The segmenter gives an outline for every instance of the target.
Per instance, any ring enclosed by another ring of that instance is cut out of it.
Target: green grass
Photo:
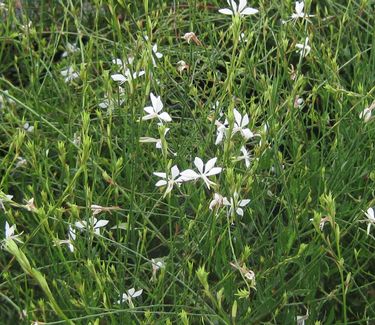
[[[297,316],[309,315],[306,324],[368,324],[375,323],[374,226],[368,236],[365,211],[375,204],[375,119],[365,122],[358,115],[375,100],[374,1],[306,1],[306,12],[316,16],[285,23],[294,11],[294,1],[250,1],[248,5],[260,9],[257,14],[240,18],[219,14],[218,9],[229,7],[225,0],[123,1],[22,1],[22,11],[14,7],[14,1],[4,0],[8,11],[0,8],[0,193],[4,209],[0,208],[0,324],[123,324],[296,324]],[[202,180],[184,182],[165,195],[166,188],[154,186],[160,179],[153,172],[169,172],[175,164],[180,170],[193,169],[195,156],[205,161],[217,157],[216,165],[224,169],[209,179],[217,184],[208,189]],[[250,117],[249,128],[256,136],[247,141],[238,133],[216,146],[216,120],[228,120],[230,133],[234,128],[234,109]],[[153,120],[141,120],[146,114],[143,108],[151,105],[150,92],[161,97],[165,110],[172,118],[168,133]],[[233,200],[235,191],[243,199],[250,199],[242,217],[225,207],[208,209],[215,192]],[[135,61],[129,66],[132,72],[145,71],[144,75],[123,84],[123,92],[110,76],[121,71],[112,61],[115,57],[126,61],[131,55]],[[80,232],[75,222],[90,222],[93,215],[92,204],[107,207],[95,217],[108,222],[97,235],[91,226]],[[118,304],[119,297],[131,288],[144,289],[140,296]],[[307,36],[312,50],[306,57],[299,56],[295,44],[304,42]],[[60,72],[71,65],[80,76],[66,83]],[[251,167],[246,168],[244,160],[236,161],[244,145],[251,154]],[[59,241],[68,239],[69,226],[75,229],[74,251]],[[187,42],[181,37],[190,30],[196,34],[203,46]],[[5,239],[5,221],[15,226],[18,237]],[[156,149],[154,143],[140,143],[140,137],[161,138],[162,150]],[[59,60],[68,43],[75,44],[80,49]],[[177,64],[181,59],[189,65],[188,70],[177,72]],[[106,95],[113,104],[109,108],[98,107]],[[156,58],[151,49],[155,42],[164,57]],[[322,218],[327,220],[322,231],[318,226]],[[295,105],[296,98],[304,98],[302,106]],[[247,278],[249,270],[254,271],[255,279]],[[153,272],[158,260],[164,266]],[[25,122],[34,128],[25,131]],[[33,197],[35,208],[27,203]],[[31,20],[31,28],[22,29]]]

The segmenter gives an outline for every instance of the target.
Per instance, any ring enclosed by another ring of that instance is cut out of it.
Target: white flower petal
[[[205,174],[213,168],[217,160],[217,158],[215,157],[211,159],[206,163],[204,172]]]
[[[160,180],[154,185],[157,187],[159,187],[167,185],[169,183],[165,180]]]
[[[195,157],[194,162],[194,163],[198,170],[200,174],[203,174],[204,172],[204,164],[201,158],[197,157]]]
[[[158,115],[160,117],[158,118],[166,122],[171,122],[172,120],[172,119],[168,113],[166,112],[164,112]]]
[[[219,13],[227,15],[233,15],[233,11],[227,8],[223,9],[219,9]]]
[[[212,176],[218,174],[222,171],[222,168],[220,167],[216,167],[212,168],[209,172],[205,173],[206,176]]]
[[[257,9],[248,7],[244,9],[241,13],[241,15],[252,15],[257,13],[260,11]]]

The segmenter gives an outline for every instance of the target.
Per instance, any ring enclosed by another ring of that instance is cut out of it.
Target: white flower
[[[64,79],[65,83],[67,83],[79,77],[79,74],[76,72],[75,72],[74,68],[70,66],[66,69],[61,71],[61,75],[66,78]]]
[[[230,198],[230,203],[225,197],[224,200],[224,205],[229,207],[228,215],[230,215],[235,211],[237,215],[241,216],[242,217],[244,213],[243,209],[242,208],[249,204],[250,200],[248,199],[238,200],[239,195],[238,194],[237,192],[234,192],[233,197]]]
[[[29,122],[25,122],[23,126],[23,129],[27,132],[33,132],[34,128],[34,126],[30,125]]]
[[[239,0],[239,3],[237,7],[237,3],[233,0],[227,0],[227,2],[230,7],[231,8],[220,9],[219,12],[226,15],[238,15],[240,16],[251,15],[255,14],[259,12],[259,10],[249,7],[247,7],[247,0]]]
[[[245,127],[249,124],[249,118],[247,113],[243,117],[235,108],[233,111],[235,120],[233,129],[232,134],[232,136],[236,134],[238,132],[240,132],[242,136],[245,140],[249,140],[250,138],[254,137],[254,135],[250,130],[250,129]]]
[[[196,45],[201,46],[202,46],[202,44],[200,40],[198,38],[194,32],[187,32],[189,33],[185,33],[184,36],[182,36],[183,39],[187,41],[187,42],[189,45],[192,40]]]
[[[67,244],[70,251],[73,252],[74,252],[74,247],[73,243],[76,238],[76,236],[75,229],[71,226],[69,225],[68,235],[68,239],[62,240],[57,240],[56,244],[55,245]]]
[[[243,155],[242,156],[238,156],[236,159],[236,161],[238,161],[245,160],[245,164],[248,169],[250,166],[251,158],[250,154],[245,147],[246,146],[242,146],[241,149],[240,149]]]
[[[163,197],[164,197],[169,193],[172,191],[173,187],[175,184],[180,185],[180,180],[176,179],[180,174],[178,168],[175,164],[171,169],[170,176],[165,173],[161,172],[154,172],[153,174],[158,177],[163,178],[155,184],[156,187],[167,186],[166,190]]]
[[[5,225],[5,240],[12,240],[16,241],[20,243],[24,243],[17,237],[21,236],[22,233],[17,235],[14,235],[16,229],[16,225],[9,226],[8,222],[6,220]]]
[[[298,94],[295,98],[293,106],[295,107],[293,108],[300,108],[302,107],[304,103],[304,99],[301,97],[299,97]]]
[[[72,44],[68,42],[66,46],[66,50],[62,53],[61,57],[64,58],[71,54],[72,54],[79,51],[79,49],[76,44]]]
[[[304,44],[299,44],[301,43],[296,44],[297,49],[298,47],[297,53],[301,54],[300,55],[300,56],[305,57],[310,53],[311,49],[312,48],[308,45],[309,41],[309,39],[310,38],[306,37]]]
[[[211,185],[215,185],[217,185],[216,184],[208,179],[208,177],[218,174],[222,171],[222,167],[214,167],[217,160],[217,157],[210,159],[205,165],[200,157],[196,157],[194,161],[194,163],[197,169],[198,169],[198,173],[191,169],[187,169],[187,170],[181,172],[181,177],[179,178],[183,181],[188,181],[195,180],[201,178],[202,178],[206,185],[209,190]]]
[[[12,200],[13,196],[14,195],[7,195],[1,192],[0,193],[0,209],[5,210],[5,208],[3,202],[8,202]]]
[[[156,280],[156,275],[157,271],[163,268],[165,268],[165,263],[163,259],[164,258],[156,258],[151,260],[152,266],[152,280]]]
[[[125,74],[115,74],[111,75],[111,79],[115,81],[115,82],[119,82],[120,85],[126,82],[128,82],[141,76],[145,74],[145,71],[142,70],[138,72],[130,73],[132,72],[128,69],[126,69],[124,73]]]
[[[154,67],[156,66],[156,62],[154,56],[155,55],[157,59],[161,59],[163,56],[163,54],[159,52],[158,53],[158,49],[157,44],[154,44],[152,48],[152,50],[153,54],[151,58],[152,58],[152,60]]]
[[[27,201],[25,206],[24,206],[28,211],[35,212],[37,211],[37,209],[34,202],[34,198],[32,198]]]
[[[160,138],[158,139],[150,137],[140,137],[139,143],[155,143],[155,147],[158,149],[162,149],[162,143]],[[164,138],[165,137],[167,133],[170,129],[169,128],[165,128],[164,134]]]
[[[86,229],[89,230],[93,229],[95,233],[96,234],[100,234],[100,228],[105,227],[108,223],[110,221],[106,220],[97,220],[97,218],[93,217],[91,218],[90,218],[88,222],[86,221],[81,221],[75,222],[75,227],[81,230],[82,231]]]
[[[215,122],[216,128],[217,126],[215,145],[216,145],[220,144],[223,140],[225,135],[226,136],[229,130],[228,125],[229,124],[226,118],[223,124],[220,121],[216,120]]]
[[[367,235],[369,235],[370,231],[371,225],[375,224],[375,217],[374,210],[371,206],[370,209],[369,207],[366,213],[365,211],[366,218],[367,216],[366,222],[368,223],[367,228]]]
[[[16,160],[18,160],[15,166],[15,168],[18,168],[26,165],[27,164],[27,160],[24,158],[20,156],[16,158],[18,159]]]
[[[187,71],[189,68],[189,66],[185,61],[181,60],[177,62],[177,71],[181,73],[182,72],[186,69]]]
[[[297,319],[297,325],[305,325],[305,320],[307,320],[309,316],[309,312],[306,308],[306,315],[301,316],[297,316],[296,321]]]
[[[124,303],[122,302],[127,301],[132,307],[132,298],[135,298],[141,295],[143,291],[143,289],[136,291],[135,288],[130,288],[132,289],[127,290],[127,293],[123,293],[119,300],[116,302],[119,304]]]
[[[169,114],[165,112],[160,113],[163,109],[163,104],[160,98],[160,96],[156,97],[153,93],[150,93],[150,97],[152,104],[152,106],[148,106],[143,109],[148,113],[146,116],[142,117],[142,120],[148,120],[156,118],[158,118],[160,122],[159,124],[162,124],[163,120],[165,122],[171,122],[172,120]]]
[[[214,197],[212,201],[211,201],[209,205],[209,209],[212,210],[217,207],[218,208],[222,207],[224,204],[224,200],[228,201],[226,197],[224,197],[221,195],[217,193],[214,193]]]
[[[127,64],[130,65],[134,62],[134,57],[130,56],[128,56],[125,64],[122,59],[116,58],[112,59],[112,63],[117,65],[125,69],[126,71],[126,66]]]
[[[314,15],[308,15],[305,13],[304,12],[304,1],[296,1],[295,6],[295,13],[293,13],[291,17],[294,20],[298,20],[296,19],[301,18],[314,17]]]
[[[372,118],[372,112],[375,108],[375,100],[370,106],[366,108],[359,114],[359,118],[364,120],[365,123],[369,122]]]

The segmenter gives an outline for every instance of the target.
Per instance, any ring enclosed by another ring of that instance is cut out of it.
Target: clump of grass
[[[375,320],[374,305],[373,216],[375,177],[373,104],[374,100],[374,19],[371,1],[306,1],[301,12],[301,3],[253,1],[234,15],[223,15],[218,9],[232,9],[225,1],[151,1],[129,2],[113,1],[41,1],[37,10],[27,1],[0,3],[0,140],[0,222],[2,243],[0,289],[0,323],[97,324],[157,323],[292,324],[370,323]]]

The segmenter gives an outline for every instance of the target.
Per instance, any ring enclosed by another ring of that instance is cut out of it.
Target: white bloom
[[[110,221],[106,220],[97,220],[97,218],[93,217],[91,218],[90,218],[88,222],[86,221],[81,221],[75,222],[75,227],[81,230],[82,231],[86,229],[86,230],[90,230],[93,229],[95,233],[96,234],[100,234],[100,228],[105,227],[108,223]]]
[[[130,73],[132,72],[128,69],[126,69],[124,73],[125,74],[115,74],[111,75],[112,80],[116,81],[114,82],[119,82],[120,85],[126,82],[128,82],[141,76],[145,74],[145,71],[142,70],[138,72]]]
[[[244,212],[242,208],[249,204],[250,200],[248,199],[238,200],[239,195],[238,194],[237,192],[234,192],[233,197],[230,198],[230,203],[225,197],[224,200],[224,205],[229,207],[228,215],[230,215],[235,211],[237,215],[242,216],[243,216]]]
[[[217,207],[218,208],[222,207],[224,204],[224,200],[228,201],[226,197],[224,197],[221,195],[217,193],[214,193],[214,197],[212,201],[210,202],[209,209],[212,210]]]
[[[375,217],[374,210],[371,206],[370,209],[369,207],[366,213],[365,211],[366,218],[367,216],[366,222],[368,223],[367,228],[367,235],[369,235],[370,231],[371,225],[375,224]]]
[[[24,243],[17,237],[21,236],[22,233],[17,235],[14,235],[16,229],[16,225],[9,226],[8,222],[6,220],[5,225],[5,240],[11,240],[11,239],[20,243]]]
[[[61,57],[64,58],[71,54],[72,54],[79,51],[79,49],[76,44],[72,44],[68,42],[66,46],[66,50],[62,53]]]
[[[27,122],[25,122],[23,126],[23,129],[27,132],[32,132],[34,130],[34,126],[31,125]]]
[[[226,15],[238,15],[240,16],[251,15],[255,14],[259,12],[259,10],[249,7],[247,7],[247,0],[239,0],[239,3],[237,7],[237,3],[233,0],[227,0],[227,2],[230,8],[220,9],[219,12]]]
[[[76,72],[75,72],[74,68],[70,66],[66,69],[61,71],[61,75],[66,78],[64,79],[65,83],[67,83],[79,77],[79,74]]]
[[[191,169],[186,170],[181,172],[181,178],[180,176],[181,181],[188,181],[195,180],[201,178],[205,183],[208,189],[210,189],[210,186],[215,185],[217,185],[216,184],[208,179],[208,177],[218,174],[222,171],[222,167],[214,167],[217,160],[217,157],[210,159],[205,165],[200,157],[196,157],[194,161],[194,163],[197,169],[198,169],[198,173],[195,171]]]
[[[313,17],[313,15],[308,15],[305,13],[304,12],[304,1],[296,1],[295,6],[295,13],[292,14],[291,18],[295,20],[299,19],[297,18],[302,18]]]
[[[73,252],[74,252],[74,247],[73,243],[76,238],[76,236],[75,229],[71,228],[73,227],[69,225],[68,235],[68,239],[62,240],[57,240],[56,244],[55,245],[67,244],[70,251]]]
[[[181,73],[182,72],[186,69],[187,71],[189,68],[189,66],[185,61],[181,60],[177,62],[177,71]]]
[[[300,108],[302,107],[304,103],[304,99],[301,97],[298,96],[298,94],[295,98],[294,103],[294,108]]]
[[[163,56],[163,54],[159,52],[158,53],[158,49],[157,44],[154,44],[152,48],[152,50],[153,54],[151,58],[152,58],[153,65],[156,66],[156,62],[154,56],[155,55],[157,59],[161,59]]]
[[[228,126],[229,123],[228,122],[226,118],[223,124],[219,120],[215,121],[215,124],[217,128],[216,135],[215,145],[217,145],[221,143],[226,135],[227,135],[229,129]]]
[[[32,198],[27,201],[25,206],[24,206],[28,211],[35,212],[37,211],[37,209],[34,202],[34,198]]]
[[[238,132],[240,132],[242,136],[245,140],[249,140],[250,138],[254,137],[254,135],[250,130],[250,129],[245,127],[249,124],[249,118],[247,113],[243,117],[235,108],[233,111],[235,120],[233,129],[232,134],[232,136],[236,134]]]
[[[301,43],[296,44],[297,50],[298,48],[297,53],[301,54],[300,55],[300,56],[305,57],[310,53],[311,49],[312,48],[308,45],[309,41],[309,39],[310,38],[306,37],[304,44],[299,44]]]
[[[156,118],[158,118],[160,122],[159,124],[162,124],[163,120],[165,122],[171,122],[172,120],[169,114],[165,112],[160,113],[163,109],[163,104],[160,98],[160,96],[156,97],[153,93],[150,93],[150,97],[152,104],[152,106],[148,106],[143,109],[148,113],[146,116],[142,117],[142,120],[148,120]]]
[[[141,295],[143,291],[143,289],[136,291],[135,288],[130,288],[132,289],[127,290],[127,293],[123,293],[119,300],[116,302],[119,304],[124,303],[122,302],[127,301],[131,306],[132,304],[132,298],[135,298]]]
[[[13,196],[14,195],[7,195],[1,192],[0,193],[0,209],[6,210],[5,209],[3,202],[8,202],[12,200]]]
[[[370,106],[366,108],[359,114],[359,118],[364,120],[365,123],[369,122],[372,118],[372,112],[375,108],[375,100]]]
[[[169,193],[172,191],[173,187],[175,184],[180,185],[180,180],[176,178],[180,175],[178,167],[175,164],[171,169],[170,175],[167,176],[167,174],[163,172],[154,172],[153,174],[158,177],[163,178],[155,184],[156,187],[167,186],[166,190],[163,197],[164,197]]]
[[[152,266],[152,280],[156,280],[156,275],[157,271],[163,268],[165,268],[165,263],[163,259],[164,258],[156,258],[151,260]]]
[[[182,36],[183,39],[187,41],[187,42],[189,45],[192,40],[196,45],[201,46],[202,46],[202,44],[200,40],[198,38],[194,32],[187,32],[189,33],[185,33],[184,36]]]
[[[245,164],[248,169],[250,166],[251,158],[250,154],[245,147],[246,146],[242,146],[241,149],[240,149],[243,155],[242,156],[238,156],[236,159],[236,161],[238,161],[245,160]]]
[[[16,158],[18,159],[16,160],[18,160],[15,166],[15,168],[18,168],[23,166],[27,164],[27,160],[24,158],[20,156]]]
[[[158,149],[162,149],[162,143],[160,138],[158,139],[150,137],[140,137],[139,143],[155,143],[155,147]],[[164,138],[170,129],[169,128],[165,128],[164,134]]]

